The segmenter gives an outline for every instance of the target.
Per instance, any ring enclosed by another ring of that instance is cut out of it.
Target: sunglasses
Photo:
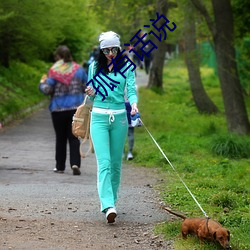
[[[118,47],[113,47],[115,48],[107,49],[109,48],[105,48],[101,51],[103,51],[104,55],[109,55],[109,54],[111,50],[112,54],[117,54],[118,50]]]

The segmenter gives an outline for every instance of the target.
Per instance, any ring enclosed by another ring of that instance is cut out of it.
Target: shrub
[[[237,205],[235,199],[232,194],[230,194],[227,192],[220,192],[222,193],[215,194],[212,198],[210,202],[212,205],[223,208],[227,208],[232,209],[236,207]]]
[[[250,149],[249,142],[247,142],[247,138],[242,138],[238,136],[234,135],[229,135],[223,136],[223,135],[213,139],[211,145],[211,150],[213,154],[217,155],[234,159],[245,158],[249,158],[250,154]]]

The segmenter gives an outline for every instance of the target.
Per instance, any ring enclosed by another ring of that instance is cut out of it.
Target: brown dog
[[[209,218],[188,218],[185,216],[181,214],[174,212],[171,210],[165,207],[162,208],[164,209],[170,213],[183,219],[184,220],[181,227],[182,235],[184,239],[187,239],[187,235],[189,234],[193,234],[195,235],[202,241],[206,240],[211,241],[215,241],[219,243],[224,249],[231,249],[229,242],[230,238],[230,233],[227,229],[222,227],[222,226],[219,222],[212,220]]]

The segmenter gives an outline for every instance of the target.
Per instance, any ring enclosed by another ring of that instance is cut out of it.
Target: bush
[[[222,193],[216,194],[211,198],[211,199],[210,203],[215,206],[223,208],[223,209],[226,208],[232,209],[236,207],[237,205],[235,200],[232,194],[233,193],[224,192],[220,192]]]
[[[38,89],[38,85],[42,74],[48,71],[48,66],[46,63],[39,61],[33,61],[32,66],[16,61],[12,61],[9,68],[0,67],[0,120],[3,124],[10,115],[17,118],[23,111],[32,107],[39,103],[46,98]]]
[[[249,158],[250,154],[250,149],[249,142],[247,142],[247,138],[242,138],[238,136],[234,135],[227,135],[225,136],[220,136],[213,139],[211,145],[211,150],[213,154],[233,159],[248,158]]]

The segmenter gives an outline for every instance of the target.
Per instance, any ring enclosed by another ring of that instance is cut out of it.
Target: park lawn
[[[166,64],[164,70],[164,93],[143,88],[139,90],[140,101],[139,107],[144,127],[136,128],[135,132],[134,165],[158,168],[163,181],[155,187],[160,191],[162,199],[166,205],[171,206],[173,210],[181,211],[190,217],[201,217],[203,214],[180,180],[183,180],[194,195],[201,206],[210,217],[218,221],[230,230],[232,249],[242,250],[250,249],[249,231],[250,232],[249,196],[250,148],[250,138],[228,134],[225,117],[223,113],[223,104],[218,79],[211,68],[203,67],[201,69],[203,84],[210,97],[220,110],[218,115],[204,115],[198,113],[193,101],[189,85],[186,67],[181,59],[175,59]],[[46,98],[38,91],[38,84],[41,77],[48,69],[48,65],[41,62],[35,62],[30,66],[13,61],[9,70],[0,67],[0,122],[5,120],[10,115],[18,115],[22,110],[33,106]],[[155,229],[156,233],[163,234],[168,239],[175,239],[175,246],[177,250],[192,249],[201,249],[199,242],[194,237],[191,241],[185,242],[179,238],[181,220],[177,219],[176,221],[159,224]],[[169,160],[165,159],[146,131],[145,127],[150,131]],[[218,249],[212,244],[205,244],[202,249]],[[250,98],[246,98],[246,105],[250,115]],[[227,154],[218,154],[220,151]]]
[[[164,93],[140,87],[139,93],[140,99],[139,108],[143,122],[167,157],[166,159],[155,144],[144,127],[135,128],[134,164],[140,166],[153,167],[158,169],[162,177],[162,181],[156,188],[160,191],[162,200],[174,210],[183,212],[189,217],[204,217],[203,213],[182,183],[183,180],[208,216],[218,221],[231,232],[231,241],[232,249],[250,249],[249,233],[250,229],[249,198],[250,146],[250,137],[244,136],[231,135],[227,131],[226,121],[223,108],[222,97],[218,79],[211,68],[202,67],[201,71],[204,87],[212,100],[218,107],[221,113],[214,115],[207,115],[198,113],[193,101],[188,81],[187,69],[181,59],[169,61],[164,67]],[[199,241],[195,238],[187,243],[179,238],[181,219],[171,222],[163,223],[156,226],[156,232],[163,234],[168,239],[175,239],[175,249],[201,249]],[[214,244],[205,244],[203,249],[218,249]],[[226,152],[226,154],[215,154],[219,152]],[[247,99],[248,110],[250,106]]]
[[[8,117],[11,116],[15,119],[17,119],[28,114],[23,114],[23,111],[28,110],[33,110],[36,104],[40,103],[47,98],[38,90],[38,85],[41,78],[42,74],[46,73],[48,69],[48,64],[41,61],[33,61],[30,65],[20,62],[16,61],[12,61],[9,68],[0,67],[0,122],[7,124]]]

